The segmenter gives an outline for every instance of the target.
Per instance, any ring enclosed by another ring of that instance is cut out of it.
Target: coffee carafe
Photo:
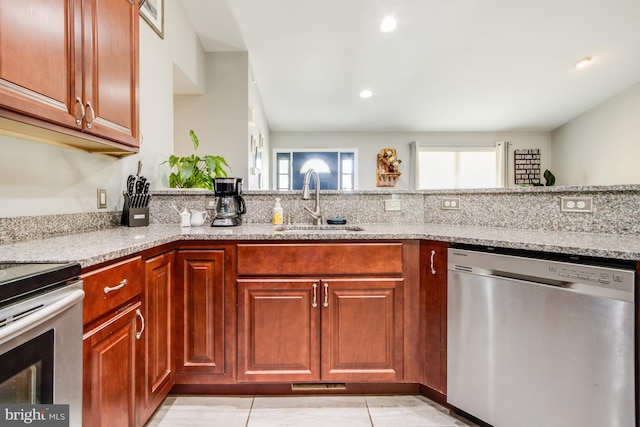
[[[211,226],[236,226],[242,223],[240,215],[246,213],[246,206],[244,200],[241,195],[242,189],[242,178],[214,178],[214,192],[216,196],[216,215],[212,222]]]

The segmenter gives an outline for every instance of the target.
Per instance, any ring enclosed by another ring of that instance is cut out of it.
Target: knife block
[[[149,207],[131,208],[130,205],[130,199],[128,194],[124,194],[124,204],[121,221],[121,225],[130,227],[145,226],[149,226]]]

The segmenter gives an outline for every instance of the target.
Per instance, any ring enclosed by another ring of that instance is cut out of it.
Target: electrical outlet
[[[561,212],[592,212],[592,197],[561,197]]]
[[[107,190],[105,189],[97,189],[97,208],[100,209],[106,209],[107,207]]]
[[[460,198],[456,197],[444,197],[441,201],[441,209],[448,210],[459,210],[460,208]]]
[[[385,211],[402,211],[403,209],[402,201],[400,200],[395,200],[391,199],[393,200],[386,200],[384,201],[385,207]]]
[[[216,207],[216,198],[214,197],[205,197],[205,209],[215,209]]]

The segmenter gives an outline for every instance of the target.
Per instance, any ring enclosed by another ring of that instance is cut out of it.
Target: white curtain
[[[509,142],[505,141],[501,141],[496,143],[496,183],[497,187],[509,187],[509,180],[508,173],[509,169],[508,164],[508,152]]]

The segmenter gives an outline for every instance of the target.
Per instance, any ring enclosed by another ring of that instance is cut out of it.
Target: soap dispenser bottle
[[[283,209],[280,202],[280,198],[276,198],[275,200],[275,204],[273,210],[272,223],[278,225],[283,224]]]

